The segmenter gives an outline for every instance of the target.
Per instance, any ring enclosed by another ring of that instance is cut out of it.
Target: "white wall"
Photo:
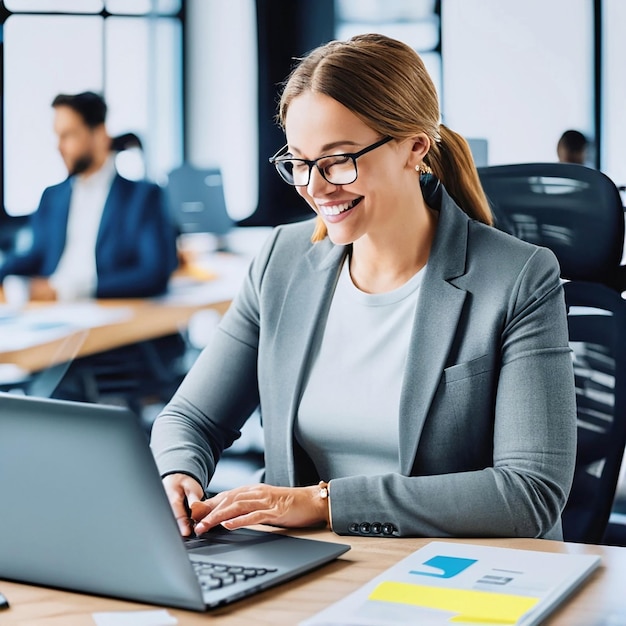
[[[525,0],[521,2],[504,2],[500,0],[442,0],[443,122],[467,137],[483,137],[489,140],[489,164],[537,161],[557,161],[556,144],[562,132],[571,127],[589,135],[593,129],[593,17],[591,0]]]

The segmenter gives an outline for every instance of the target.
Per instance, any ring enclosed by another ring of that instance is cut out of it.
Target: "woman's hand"
[[[179,529],[182,535],[186,537],[193,534],[194,527],[194,523],[190,515],[190,511],[192,506],[203,498],[204,492],[201,486],[195,479],[188,475],[178,473],[165,476],[162,481],[168,498],[178,524]]]
[[[191,504],[192,518],[196,521],[195,530],[198,535],[219,524],[230,530],[253,524],[267,524],[288,527],[306,527],[329,521],[328,503],[326,499],[321,498],[319,485],[295,488],[287,487],[279,487],[262,484],[233,489],[219,494],[202,502],[198,501]]]

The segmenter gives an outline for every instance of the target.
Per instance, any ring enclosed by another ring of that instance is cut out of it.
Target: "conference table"
[[[175,617],[181,626],[213,623],[226,626],[270,626],[295,625],[355,590],[398,561],[431,540],[423,538],[408,538],[340,537],[327,530],[303,530],[289,533],[302,537],[349,543],[352,549],[332,562],[314,571],[251,597],[213,611],[207,614],[168,608],[169,615]],[[602,559],[601,565],[544,623],[550,626],[619,626],[626,624],[626,548],[568,543],[533,539],[458,539],[449,541],[574,554],[599,554]],[[159,608],[137,603],[9,582],[0,580],[0,591],[8,598],[10,609],[0,612],[0,624],[22,624],[48,626],[78,626],[94,624],[93,613],[144,611]],[[272,528],[270,532],[286,532]]]
[[[192,315],[202,309],[211,308],[222,314],[229,307],[230,300],[221,301],[204,304],[170,304],[138,299],[124,299],[122,300],[99,300],[96,305],[103,308],[124,310],[125,314],[122,319],[89,328],[84,337],[82,329],[77,329],[52,340],[42,339],[41,343],[12,350],[0,350],[0,363],[11,363],[30,373],[38,371],[59,363],[72,353],[73,359],[107,351],[118,347],[180,332],[188,323]],[[73,337],[81,335],[80,343],[75,352],[71,346]],[[31,305],[31,311],[38,307],[44,309],[46,305]],[[69,347],[64,352],[64,345]]]
[[[165,296],[156,298],[109,299],[68,303],[33,302],[17,313],[25,324],[29,317],[36,316],[37,322],[54,320],[61,326],[67,321],[66,328],[56,336],[50,335],[49,330],[42,330],[40,336],[29,334],[24,344],[11,340],[10,333],[20,333],[24,328],[5,322],[1,329],[4,337],[0,337],[0,364],[9,364],[28,374],[41,371],[63,362],[111,350],[120,347],[185,331],[192,316],[200,310],[212,309],[221,315],[225,312],[241,284],[250,261],[248,256],[228,254],[215,254],[208,259],[210,270],[199,266],[179,272],[172,279],[170,289]],[[97,318],[97,323],[89,324],[89,317]],[[4,300],[0,287],[0,306]]]

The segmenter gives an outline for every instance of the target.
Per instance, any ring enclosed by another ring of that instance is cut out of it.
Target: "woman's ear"
[[[409,160],[407,164],[411,169],[415,169],[415,167],[420,165],[430,148],[430,140],[425,133],[421,133],[410,138],[409,141],[411,146],[411,150],[409,156]]]

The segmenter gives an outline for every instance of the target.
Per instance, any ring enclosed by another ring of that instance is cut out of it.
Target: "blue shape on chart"
[[[410,570],[410,574],[420,575],[443,578],[451,578],[462,572],[478,560],[465,558],[444,556],[438,555],[423,563],[423,565],[440,571],[436,572],[432,571],[424,571]]]

